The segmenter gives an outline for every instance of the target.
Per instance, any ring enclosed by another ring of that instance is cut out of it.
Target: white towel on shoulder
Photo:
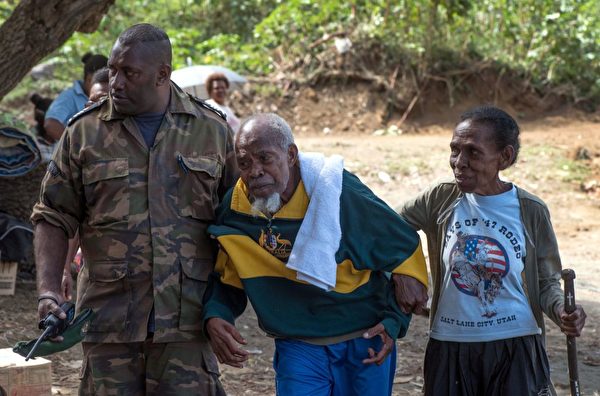
[[[339,247],[341,239],[340,210],[340,199],[342,187],[343,159],[339,154],[327,157],[319,153],[299,153],[299,161],[301,177],[310,201],[304,218],[297,235],[289,258],[286,267],[297,271],[297,278],[328,291],[336,287],[337,267],[335,255]]]

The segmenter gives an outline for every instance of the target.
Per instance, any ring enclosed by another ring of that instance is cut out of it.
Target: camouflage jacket
[[[214,267],[215,247],[206,232],[221,197],[235,181],[238,173],[233,150],[233,134],[223,119],[172,84],[170,102],[152,148],[148,149],[133,119],[118,113],[108,99],[74,117],[62,137],[42,184],[39,201],[34,208],[32,219],[34,223],[44,220],[63,229],[71,239],[78,228],[85,264],[78,278],[78,310],[89,306],[97,313],[84,340],[88,342],[125,342],[144,341],[147,336],[147,324],[153,305],[155,310],[155,342],[175,342],[202,339],[202,301],[207,279]]]

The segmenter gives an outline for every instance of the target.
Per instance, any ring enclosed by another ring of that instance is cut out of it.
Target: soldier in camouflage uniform
[[[140,24],[129,28],[118,37],[110,57],[110,97],[85,110],[70,121],[44,179],[39,201],[31,218],[35,224],[36,258],[38,269],[39,313],[41,318],[51,311],[62,318],[61,276],[69,239],[79,229],[85,264],[78,278],[77,309],[92,308],[96,314],[83,343],[84,356],[80,394],[109,395],[175,394],[214,395],[224,394],[218,378],[218,364],[202,330],[202,300],[208,276],[213,270],[215,248],[206,233],[220,199],[238,176],[232,146],[232,132],[220,114],[182,91],[170,81],[171,47],[166,33],[152,25]],[[162,114],[157,123],[143,116]]]

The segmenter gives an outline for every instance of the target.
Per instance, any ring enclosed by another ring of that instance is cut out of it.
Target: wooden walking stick
[[[570,384],[571,396],[580,396],[580,391],[578,371],[577,357],[576,338],[573,336],[567,336],[567,343],[568,365]],[[572,269],[564,269],[562,272],[562,278],[564,282],[564,310],[568,315],[576,310],[574,285],[575,273]]]

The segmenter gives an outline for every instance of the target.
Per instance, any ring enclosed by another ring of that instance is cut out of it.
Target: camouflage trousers
[[[122,343],[83,343],[84,360],[81,371],[81,382],[78,395],[118,395],[136,396],[141,395],[191,395],[224,396],[225,393],[219,380],[218,364],[208,342],[153,343],[150,338],[144,342]]]

